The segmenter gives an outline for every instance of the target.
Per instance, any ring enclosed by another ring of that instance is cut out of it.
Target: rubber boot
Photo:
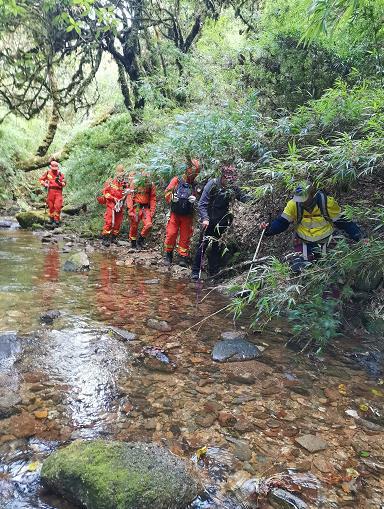
[[[106,247],[110,247],[111,242],[110,239],[109,235],[103,235],[102,238],[102,245]]]
[[[60,222],[56,220],[55,220],[53,224],[54,228],[58,228],[60,226]]]
[[[131,240],[131,248],[133,249],[137,249],[137,243],[136,238],[135,240]]]
[[[168,266],[170,266],[172,264],[173,256],[173,252],[166,252],[164,258],[164,264]]]
[[[141,249],[145,247],[146,240],[145,237],[144,237],[140,235],[138,239],[137,244],[138,248]]]
[[[119,243],[116,235],[112,235],[111,238],[111,243],[117,245],[118,247]]]

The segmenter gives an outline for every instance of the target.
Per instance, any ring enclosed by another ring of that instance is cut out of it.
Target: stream
[[[308,508],[384,508],[384,407],[383,354],[371,338],[340,337],[326,355],[318,356],[297,353],[286,346],[287,338],[283,324],[275,324],[263,332],[247,332],[247,339],[261,348],[263,356],[252,361],[217,363],[211,359],[211,351],[222,332],[235,329],[231,316],[223,312],[214,314],[229,303],[225,296],[215,292],[203,292],[197,304],[195,285],[152,268],[122,266],[114,252],[102,251],[74,240],[73,249],[87,249],[92,269],[86,273],[68,273],[61,269],[68,254],[63,252],[64,238],[55,243],[42,243],[40,234],[9,228],[0,231],[0,509],[75,509],[72,505],[44,491],[38,478],[42,462],[56,448],[75,439],[105,438],[118,440],[155,442],[164,445],[177,455],[194,460],[205,481],[206,493],[193,503],[193,509],[293,508],[297,506],[261,496],[257,499],[239,489],[243,481],[254,478],[263,479],[266,492],[272,486],[294,491]],[[174,373],[151,369],[140,361],[144,347],[155,347],[164,350],[176,367]],[[323,449],[311,452],[296,441],[302,435],[320,436],[326,445]],[[316,479],[316,490],[289,481],[289,477],[302,473]],[[50,310],[59,310],[61,315],[50,324],[41,323],[41,314]],[[167,321],[171,330],[159,331],[150,326],[149,319]],[[201,447],[208,447],[204,460],[197,460],[196,453]],[[245,321],[236,324],[237,330],[247,330]]]

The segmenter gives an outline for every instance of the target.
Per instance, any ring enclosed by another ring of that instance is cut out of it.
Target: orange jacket
[[[107,206],[114,207],[115,203],[123,198],[125,185],[123,182],[119,182],[116,178],[109,180],[105,182],[102,193],[106,197]]]
[[[131,214],[135,212],[135,206],[146,205],[150,211],[151,217],[153,217],[155,212],[156,206],[156,188],[154,184],[150,184],[145,187],[138,187],[136,190],[131,182],[130,189],[130,194],[128,194],[127,201],[128,212]]]
[[[44,186],[49,188],[47,189],[54,189],[61,190],[66,184],[64,175],[60,171],[54,172],[50,169],[49,169],[44,172],[44,174],[39,178],[39,182]],[[56,180],[57,176],[58,178],[58,183]]]

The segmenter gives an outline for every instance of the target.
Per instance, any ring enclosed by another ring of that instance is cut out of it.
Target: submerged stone
[[[296,438],[295,441],[300,445],[307,450],[312,453],[317,452],[323,450],[327,448],[327,443],[320,437],[314,435],[308,434]]]
[[[91,509],[182,509],[192,502],[201,489],[198,481],[191,475],[191,471],[187,463],[173,455],[166,449],[153,444],[135,443],[97,440],[95,441],[75,441],[70,445],[55,452],[44,462],[41,473],[43,485],[61,495],[74,504]]]
[[[30,228],[35,224],[41,225],[45,224],[47,219],[44,214],[43,212],[33,211],[29,211],[25,212],[21,212],[15,215],[16,219],[20,225],[21,228]]]
[[[232,361],[251,360],[260,357],[261,353],[259,349],[255,345],[244,339],[233,339],[221,340],[215,344],[212,353],[212,359],[219,362]]]
[[[159,348],[155,347],[145,347],[142,351],[137,360],[147,368],[154,371],[171,372],[175,371],[177,367],[175,363],[170,360],[168,356],[164,351]]]
[[[0,419],[6,418],[10,416],[20,412],[19,406],[21,403],[21,399],[18,394],[9,392],[9,388],[4,390],[1,390],[0,395]]]
[[[90,262],[88,257],[86,253],[81,251],[71,255],[64,263],[63,270],[67,272],[85,272],[90,270]]]
[[[152,329],[154,329],[161,332],[169,332],[173,329],[172,328],[166,321],[163,321],[151,318],[147,320],[147,326]]]
[[[272,506],[277,509],[307,509],[308,506],[303,500],[287,491],[279,488],[273,488],[269,495],[269,500]]]
[[[245,332],[241,331],[232,330],[230,331],[226,331],[220,334],[222,335],[220,336],[222,340],[236,340],[245,339]]]

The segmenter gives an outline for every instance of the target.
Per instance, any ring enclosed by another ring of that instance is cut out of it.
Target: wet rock
[[[12,222],[11,220],[0,220],[0,229],[6,229],[11,228],[13,223]]]
[[[31,228],[34,224],[43,225],[46,223],[46,219],[43,212],[33,211],[29,211],[25,212],[21,212],[17,214],[16,215],[16,219],[20,225],[21,228]]]
[[[84,204],[72,206],[68,205],[63,207],[62,211],[64,214],[71,215],[71,216],[80,214],[81,210],[82,211],[86,212],[87,208],[87,206],[84,202]]]
[[[18,405],[20,405],[22,401],[19,395],[14,393],[10,393],[8,389],[2,389],[0,393],[0,419],[4,419],[20,412]]]
[[[55,319],[59,318],[61,314],[60,311],[56,310],[50,310],[45,312],[40,315],[40,320],[42,323],[51,324],[52,324]]]
[[[110,330],[118,336],[119,338],[124,340],[125,341],[133,341],[137,339],[137,335],[124,329],[119,328],[115,327],[111,327]]]
[[[176,370],[176,364],[170,360],[166,353],[162,350],[158,348],[154,347],[145,347],[137,358],[138,362],[143,364],[146,368],[154,371],[158,371],[170,373]]]
[[[73,254],[65,261],[63,268],[64,271],[69,272],[85,272],[90,270],[90,262],[88,257],[85,252],[81,251]]]
[[[165,321],[158,320],[156,319],[151,318],[147,320],[147,326],[152,329],[154,329],[161,332],[168,332],[172,331],[172,327]]]
[[[269,495],[269,501],[274,508],[279,509],[308,509],[308,505],[301,499],[285,490],[278,488],[273,488]]]
[[[223,340],[236,340],[245,339],[245,333],[242,331],[237,331],[233,330],[231,331],[226,331],[222,333],[221,334],[220,338]]]
[[[234,447],[233,453],[235,457],[241,461],[249,461],[252,457],[252,452],[250,448],[247,443],[239,440],[234,440],[233,439]]]
[[[211,426],[215,423],[217,415],[218,414],[213,413],[212,414],[208,414],[198,415],[195,419],[196,424],[200,427],[207,428]]]
[[[224,411],[220,411],[218,415],[218,420],[219,424],[223,427],[231,427],[236,424],[237,420],[235,416],[232,414],[228,412]]]
[[[147,285],[155,285],[160,283],[160,280],[158,279],[147,279],[149,280],[144,280],[143,283]]]
[[[9,332],[11,333],[4,333],[0,334],[0,364],[7,362],[7,364],[12,364],[16,360],[16,356],[20,351],[20,342],[18,338],[15,333]]]
[[[95,441],[77,441],[55,452],[44,462],[41,473],[43,485],[57,493],[76,505],[100,509],[108,507],[118,507],[122,509],[180,509],[189,505],[201,490],[199,483],[192,475],[188,464],[165,449],[154,444],[130,443],[97,440]]]
[[[328,445],[322,438],[311,434],[306,434],[308,435],[303,435],[299,437],[295,438],[295,442],[297,443],[309,452],[314,453],[326,449]]]
[[[234,361],[247,360],[254,359],[260,356],[261,354],[258,348],[253,344],[243,339],[229,339],[227,340],[221,340],[215,344],[212,353],[212,359],[219,362]]]

